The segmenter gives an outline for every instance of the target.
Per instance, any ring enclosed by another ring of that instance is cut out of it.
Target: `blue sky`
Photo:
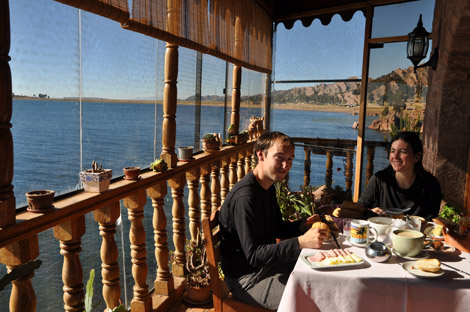
[[[12,0],[10,4],[11,27],[12,33],[10,54],[13,84],[13,93],[27,95],[45,93],[53,97],[78,96],[80,83],[79,24],[79,14],[77,9],[49,0]],[[122,29],[119,24],[83,11],[81,17],[82,59],[82,96],[87,97],[98,97],[120,99],[162,97],[163,90],[164,42]],[[278,26],[275,41],[276,46],[274,79],[279,80],[302,79],[343,79],[354,76],[361,77],[364,30],[365,19],[361,11],[356,13],[351,21],[345,23],[339,15],[334,16],[331,23],[325,27],[317,19],[307,29],[298,21],[291,30],[286,30],[282,24]],[[406,35],[415,27],[421,12],[423,16],[424,27],[430,32],[434,0],[423,0],[404,4],[376,8],[373,30],[373,37]],[[370,77],[374,78],[387,73],[399,67],[404,68],[411,65],[405,54],[406,44],[387,44],[383,49],[373,50],[370,62]],[[220,94],[224,87],[225,63],[210,56],[203,56],[203,94]],[[196,52],[180,47],[180,70],[178,80],[178,98],[184,98],[194,93]],[[242,95],[262,92],[263,75],[245,70],[243,76]],[[276,89],[290,87],[292,85],[276,85]]]

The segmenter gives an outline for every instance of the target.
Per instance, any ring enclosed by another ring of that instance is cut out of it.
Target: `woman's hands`
[[[372,211],[378,215],[380,216],[386,213],[385,212],[385,211],[379,207],[376,207],[370,210]]]

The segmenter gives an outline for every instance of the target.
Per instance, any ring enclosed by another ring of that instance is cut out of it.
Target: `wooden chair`
[[[264,312],[273,311],[262,307],[248,304],[232,298],[224,281],[220,279],[218,269],[218,264],[220,256],[220,239],[218,221],[220,210],[213,212],[210,219],[206,218],[202,219],[202,224],[209,267],[213,298],[214,310],[216,312],[241,312],[239,311],[248,312]]]

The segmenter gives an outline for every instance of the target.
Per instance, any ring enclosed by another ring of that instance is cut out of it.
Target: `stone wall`
[[[467,165],[470,151],[470,1],[466,0],[436,0],[433,23],[433,50],[437,45],[439,49],[439,60],[436,70],[429,69],[429,88],[424,123],[424,154],[423,165],[439,179],[444,197],[451,205],[464,206]]]

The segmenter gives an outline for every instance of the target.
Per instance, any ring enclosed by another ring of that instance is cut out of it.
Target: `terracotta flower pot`
[[[132,167],[127,167],[123,168],[123,171],[125,175],[124,179],[129,180],[137,180],[141,177],[139,176],[140,172],[140,167],[134,166],[130,166]]]
[[[221,142],[217,140],[202,140],[203,150],[207,152],[211,152],[215,151],[220,150]]]
[[[212,294],[210,286],[196,287],[189,285],[186,282],[185,287],[185,292],[183,298],[185,301],[194,305],[201,305],[210,302],[212,298],[211,297]]]
[[[29,205],[27,209],[28,211],[36,213],[41,213],[48,212],[54,209],[53,205],[52,205],[54,197],[55,192],[51,190],[33,190],[35,191],[30,191],[25,194]]]

